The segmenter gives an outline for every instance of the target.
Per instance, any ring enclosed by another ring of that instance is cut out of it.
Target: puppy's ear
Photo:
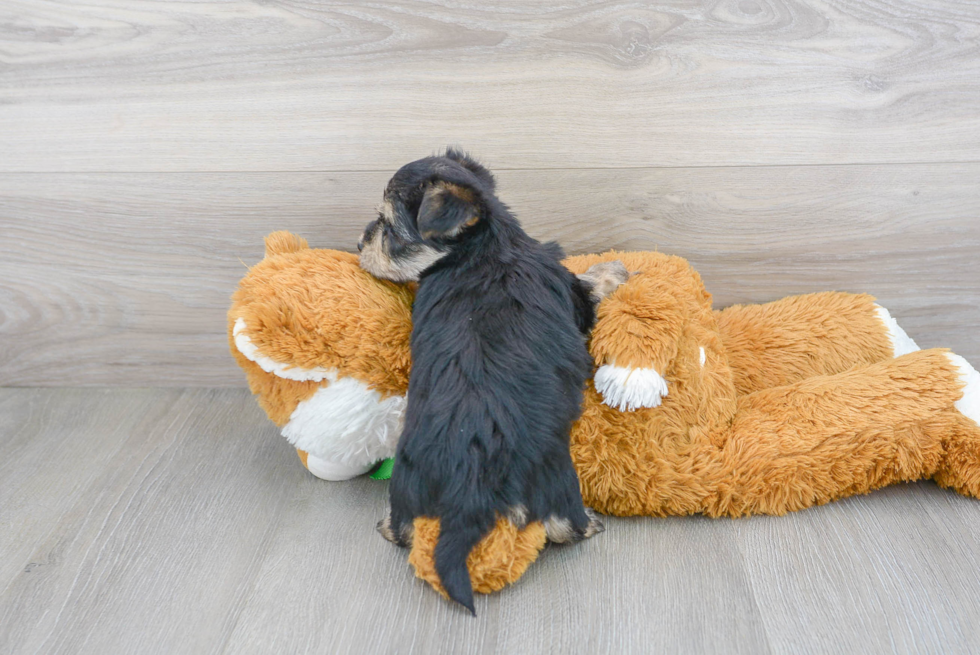
[[[473,174],[491,191],[495,191],[495,179],[492,173],[475,159],[464,151],[458,148],[451,146],[447,148],[445,156],[450,159],[457,162]]]
[[[463,185],[437,180],[426,189],[417,215],[417,229],[424,239],[455,237],[464,230],[477,224],[480,219],[478,196],[477,192]]]

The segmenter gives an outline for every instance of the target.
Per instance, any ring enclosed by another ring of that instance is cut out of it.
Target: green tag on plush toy
[[[369,478],[376,480],[386,480],[391,478],[394,462],[394,458],[388,458],[380,462],[374,470],[370,473]]]

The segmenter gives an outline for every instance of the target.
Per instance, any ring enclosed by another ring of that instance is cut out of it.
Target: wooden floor
[[[921,482],[779,518],[609,520],[607,533],[573,548],[550,548],[515,587],[479,602],[473,620],[413,579],[404,555],[372,531],[384,508],[385,484],[366,480],[334,485],[311,478],[244,389],[244,377],[227,352],[225,313],[237,281],[262,255],[262,236],[277,229],[297,230],[315,246],[351,250],[395,168],[453,142],[471,150],[498,172],[500,194],[534,237],[559,240],[571,254],[608,249],[656,249],[689,258],[720,306],[829,289],[874,293],[923,347],[947,346],[980,366],[980,7],[976,0],[377,0],[372,2],[220,0],[0,0],[0,653],[695,653],[980,653],[980,504]]]
[[[608,520],[606,533],[575,547],[551,547],[517,584],[497,595],[477,598],[477,619],[449,604],[413,577],[404,554],[372,530],[384,509],[385,483],[366,479],[334,484],[312,478],[244,390],[136,390],[6,389],[0,397],[0,653],[652,653],[980,653],[980,502],[943,491],[930,482],[897,487],[779,518],[723,519],[690,518]]]

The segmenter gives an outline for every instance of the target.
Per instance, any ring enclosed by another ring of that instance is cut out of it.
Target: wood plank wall
[[[450,143],[462,144],[498,171],[500,191],[535,237],[561,241],[570,253],[607,249],[658,249],[688,257],[702,273],[718,304],[767,301],[792,293],[831,289],[873,292],[922,346],[948,346],[980,365],[980,4],[969,0],[745,0],[425,2],[336,3],[308,0],[273,3],[27,0],[0,5],[0,385],[242,385],[244,380],[227,353],[223,315],[237,280],[261,255],[261,236],[276,229],[296,230],[318,246],[351,249],[393,169]]]

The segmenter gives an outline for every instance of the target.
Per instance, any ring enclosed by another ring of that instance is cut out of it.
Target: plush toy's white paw
[[[635,368],[604,365],[597,370],[594,379],[595,388],[603,397],[604,403],[623,411],[631,411],[636,409],[657,407],[661,404],[662,398],[668,395],[667,381],[654,368]]]
[[[897,357],[920,350],[916,343],[907,334],[890,314],[887,309],[879,305],[875,304],[877,314],[885,325],[888,331],[888,335],[893,349],[893,356]]]
[[[318,478],[330,481],[341,481],[348,480],[368,472],[372,468],[373,463],[362,466],[354,466],[341,463],[333,462],[308,454],[306,461],[306,465],[309,471]]]
[[[956,409],[965,416],[971,419],[980,426],[980,373],[962,357],[948,352],[947,357],[959,370],[960,377],[965,385],[962,396],[955,404]]]

